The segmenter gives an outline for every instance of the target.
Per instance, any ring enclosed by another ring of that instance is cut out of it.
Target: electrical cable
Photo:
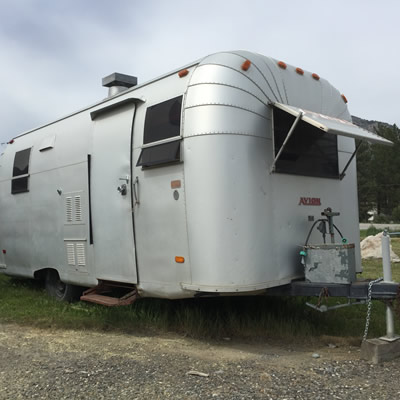
[[[326,221],[328,220],[323,219],[319,219],[315,221],[310,230],[308,235],[304,246],[307,246],[309,238],[310,238],[312,231],[313,230],[315,226],[318,222]]]
[[[343,236],[339,229],[337,228],[335,224],[333,224],[333,226],[337,231],[342,239],[343,239]]]

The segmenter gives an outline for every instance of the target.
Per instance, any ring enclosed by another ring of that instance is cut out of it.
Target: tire
[[[70,302],[78,301],[82,292],[82,287],[74,285],[65,283],[60,280],[58,273],[54,270],[49,270],[46,275],[46,282],[45,284],[48,295],[54,298],[59,301],[63,301]]]

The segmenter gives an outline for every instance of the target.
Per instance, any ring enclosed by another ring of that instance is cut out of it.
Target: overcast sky
[[[367,119],[383,121],[400,126],[400,50],[400,1],[392,0],[303,0],[299,1],[243,0],[140,0],[0,0],[0,46],[1,52],[0,141],[4,142],[24,131],[33,128],[100,100],[106,96],[107,90],[101,86],[101,78],[113,72],[120,72],[137,76],[140,83],[217,51],[242,49],[253,51],[276,58],[319,74],[346,95],[351,114]]]

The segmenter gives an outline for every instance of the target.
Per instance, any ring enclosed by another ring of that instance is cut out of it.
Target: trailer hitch
[[[307,306],[313,309],[321,312],[325,312],[336,309],[347,307],[354,305],[364,304],[367,302],[364,300],[358,300],[352,301],[352,299],[348,299],[347,303],[338,304],[333,306],[328,306],[324,304],[321,304],[324,299],[327,300],[329,297],[329,291],[327,287],[322,287],[318,299],[317,305],[307,302],[306,303]]]
[[[351,306],[356,305],[362,305],[366,303],[366,300],[363,300],[353,301],[349,298],[347,303],[338,304],[333,306],[328,306],[324,304],[320,305],[316,305],[308,302],[304,303],[309,307],[320,312],[326,312],[332,310]]]

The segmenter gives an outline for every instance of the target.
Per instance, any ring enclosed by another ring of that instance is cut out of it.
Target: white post
[[[390,253],[390,236],[387,230],[384,230],[382,238],[382,254],[383,274],[384,282],[392,282],[391,260]],[[386,336],[381,339],[394,340],[396,339],[394,332],[394,318],[393,309],[391,305],[387,302],[386,311],[386,327],[387,329]]]
[[[382,253],[383,273],[383,277],[385,282],[392,282],[391,260],[390,253],[390,236],[387,230],[384,230],[382,238]]]

